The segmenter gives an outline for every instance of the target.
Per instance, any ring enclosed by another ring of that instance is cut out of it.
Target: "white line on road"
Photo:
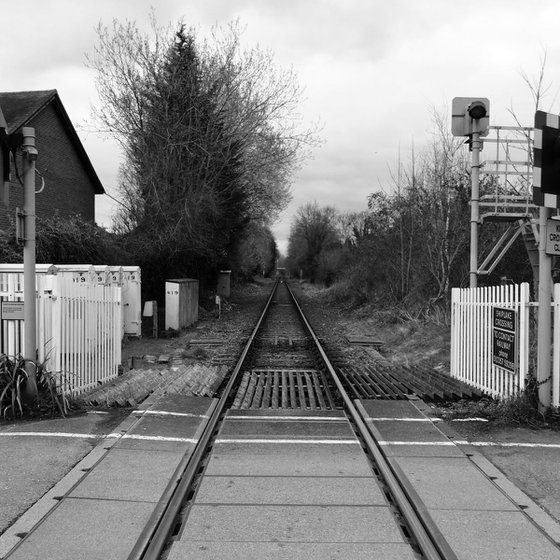
[[[451,441],[379,441],[378,444],[382,446],[392,446],[390,445],[399,446],[451,446],[456,445]]]
[[[335,417],[313,416],[247,416],[227,415],[227,421],[240,421],[238,420],[260,421],[264,420],[269,421],[323,421],[342,422],[346,422],[347,418],[344,416]]]
[[[18,437],[70,438],[75,439],[128,439],[148,441],[191,443],[197,443],[197,439],[191,438],[171,437],[152,435],[110,433],[106,435],[100,435],[80,433],[58,432],[17,432],[0,432],[0,438],[5,437],[13,438]],[[457,440],[449,441],[383,441],[377,442],[382,446],[451,446],[456,445],[484,447],[527,448],[560,449],[560,443],[502,442]],[[356,439],[257,439],[219,438],[214,442],[222,444],[232,443],[273,444],[323,444],[327,445],[360,444]]]
[[[0,437],[54,437],[86,439],[98,439],[104,437],[99,435],[91,434],[77,433],[55,432],[0,432]]]
[[[253,444],[314,444],[329,445],[352,444],[359,444],[358,439],[281,439],[246,439],[222,438],[215,441],[216,444],[240,443],[244,444],[248,443]]]
[[[164,411],[152,410],[145,410],[147,411],[140,410],[136,410],[131,413],[137,416],[158,416],[162,417],[166,416],[177,417],[207,418],[208,418],[208,415],[203,414],[185,413]]]
[[[396,421],[407,422],[440,422],[443,420],[440,418],[434,418],[422,417],[418,418],[416,417],[412,418],[386,417],[369,417],[366,419],[376,422]]]
[[[455,440],[455,444],[460,445],[465,445],[487,447],[507,447],[530,448],[539,448],[560,449],[560,443],[539,443],[517,442],[501,442],[479,441]]]
[[[146,441],[169,442],[192,443],[197,443],[199,439],[189,438],[174,437],[162,436],[150,435],[128,434],[120,435],[122,434],[112,433],[104,437],[108,438],[126,439]]]

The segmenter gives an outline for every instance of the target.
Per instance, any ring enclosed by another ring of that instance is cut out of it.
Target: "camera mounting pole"
[[[35,164],[38,154],[35,144],[35,129],[30,127],[22,128],[23,138],[22,152],[23,156],[23,184],[24,192],[23,211],[24,229],[25,233],[23,242],[24,270],[24,333],[25,337],[24,350],[24,357],[26,361],[26,370],[28,377],[26,388],[26,396],[30,399],[35,399],[38,395],[36,374],[37,370],[36,364],[37,356],[36,333],[36,253],[35,230]]]

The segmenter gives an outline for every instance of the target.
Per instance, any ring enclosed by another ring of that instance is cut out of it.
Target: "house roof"
[[[0,92],[0,106],[10,133],[17,131],[25,126],[49,104],[53,103],[63,122],[69,136],[72,141],[95,188],[95,194],[105,194],[105,191],[89,158],[63,105],[56,89],[48,90],[13,92]]]

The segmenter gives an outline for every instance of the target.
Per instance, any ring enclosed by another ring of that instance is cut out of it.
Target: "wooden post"
[[[157,301],[153,301],[152,304],[152,308],[153,316],[152,314],[153,330],[153,336],[156,340],[158,337],[158,306]]]

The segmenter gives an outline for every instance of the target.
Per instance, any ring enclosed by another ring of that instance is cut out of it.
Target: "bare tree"
[[[309,277],[311,282],[315,281],[322,252],[340,244],[340,238],[336,227],[338,219],[336,210],[332,207],[320,207],[316,202],[302,205],[297,211],[292,223],[289,240],[287,257],[291,268],[296,273],[300,268],[305,275]]]

